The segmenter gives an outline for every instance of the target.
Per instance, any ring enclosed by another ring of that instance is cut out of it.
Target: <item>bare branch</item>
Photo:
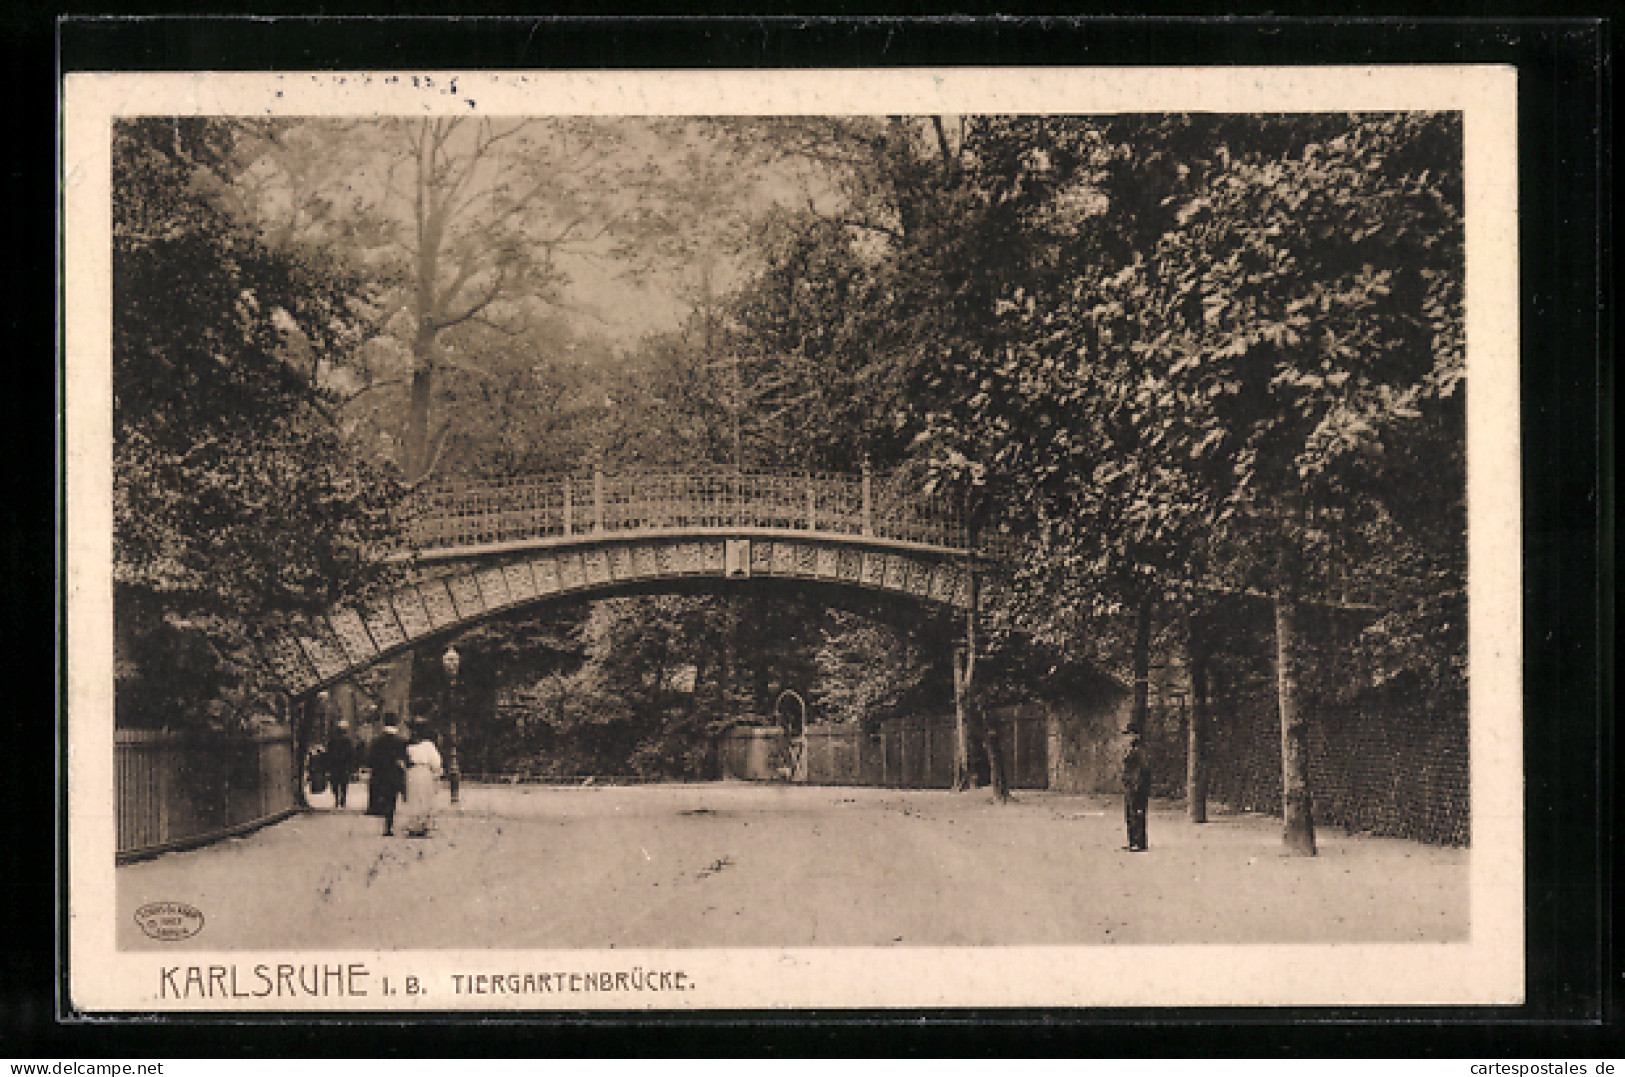
[[[506,281],[506,271],[499,268],[495,279],[484,295],[472,305],[460,313],[430,320],[430,324],[435,331],[443,330],[462,323],[476,316],[498,298]]]
[[[888,236],[900,242],[905,238],[901,232],[891,227],[870,221],[838,215],[824,213],[818,209],[814,200],[809,196],[807,200],[807,209],[810,214],[830,224],[870,231]]]
[[[341,401],[337,407],[341,412],[363,396],[375,390],[392,386],[406,384],[406,379],[396,378],[370,383],[350,396]]]
[[[476,141],[476,156],[481,156],[497,143],[518,134],[527,128],[533,125],[534,121],[527,119],[518,122],[512,127],[505,131],[490,135],[482,141]],[[484,123],[486,130],[490,130],[495,126],[487,119]]]
[[[397,155],[392,155],[384,177],[383,186],[386,194],[403,202],[410,201],[410,197],[396,185],[396,171],[404,162],[405,158]]]
[[[441,428],[437,436],[437,443],[421,475],[416,479],[410,481],[405,485],[409,491],[416,488],[433,477],[436,469],[443,455],[450,433],[450,425],[448,424]]]
[[[952,156],[946,131],[940,115],[933,115],[930,120],[936,136],[943,163],[944,175],[947,180],[951,181],[953,177]]]
[[[515,339],[523,337],[530,327],[528,321],[518,328],[511,328],[498,323],[480,313],[469,318],[469,322],[473,323]]]
[[[582,316],[604,325],[610,324],[600,313],[589,308],[559,300],[545,300],[553,308]]]
[[[465,252],[460,258],[458,274],[446,288],[437,295],[438,306],[450,305],[470,279],[486,268],[481,262],[476,251]]]
[[[453,219],[465,219],[475,207],[483,201],[493,201],[497,190],[494,184],[488,184],[483,187],[470,190],[464,201],[448,203],[447,210],[448,216]]]
[[[438,365],[438,369],[447,370],[455,370],[482,379],[493,379],[499,376],[495,373],[477,366],[461,363],[457,363],[442,359]]]

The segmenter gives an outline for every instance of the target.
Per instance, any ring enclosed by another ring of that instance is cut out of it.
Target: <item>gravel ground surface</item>
[[[118,868],[117,875],[121,949],[535,949],[671,947],[1463,941],[1468,935],[1469,851],[1321,830],[1319,857],[1282,857],[1277,819],[1225,814],[1200,827],[1187,822],[1180,810],[1152,804],[1149,853],[1126,853],[1119,799],[1029,792],[999,806],[987,794],[731,783],[613,787],[465,786],[458,810],[444,803],[438,832],[429,838],[381,837],[381,821],[363,815],[364,785],[355,785],[347,811],[316,809],[239,838]],[[181,901],[204,911],[206,929],[185,942],[149,941],[134,924],[134,909],[151,901]]]

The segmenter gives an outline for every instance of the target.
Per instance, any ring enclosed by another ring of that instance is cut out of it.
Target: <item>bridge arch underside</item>
[[[526,605],[557,598],[594,598],[626,593],[679,590],[715,590],[757,580],[795,582],[894,594],[918,602],[966,609],[971,599],[969,560],[965,550],[845,535],[786,535],[780,530],[766,536],[749,532],[695,535],[597,535],[503,546],[439,550],[417,557],[413,581],[370,603],[341,606],[264,641],[265,660],[291,695],[300,696],[321,689],[417,645]]]

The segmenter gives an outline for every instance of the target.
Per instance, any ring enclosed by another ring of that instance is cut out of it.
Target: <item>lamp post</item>
[[[443,668],[447,675],[446,698],[442,710],[448,721],[448,763],[447,772],[451,803],[456,804],[460,802],[460,771],[458,759],[458,724],[451,707],[457,676],[461,662],[461,657],[454,647],[448,647],[442,658]]]
[[[315,748],[326,743],[330,693],[324,689],[316,694],[314,716],[307,714],[303,743],[300,747],[304,772],[303,791],[308,793],[314,790],[318,775],[315,760]]]
[[[330,721],[330,693],[326,689],[317,693],[315,719],[309,731],[309,738],[312,743],[307,743],[306,748],[308,753],[313,746],[325,744],[328,737],[328,729]]]

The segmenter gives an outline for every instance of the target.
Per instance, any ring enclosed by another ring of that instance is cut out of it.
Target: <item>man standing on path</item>
[[[384,821],[383,836],[392,836],[398,798],[404,793],[407,762],[405,738],[393,715],[388,715],[382,732],[373,741],[368,754],[369,777],[367,814],[382,817]]]
[[[1127,749],[1123,761],[1123,780],[1125,815],[1127,834],[1127,851],[1146,851],[1148,847],[1147,838],[1147,815],[1150,787],[1150,773],[1141,735],[1138,730],[1130,729]]]
[[[347,806],[347,788],[354,771],[355,759],[355,746],[349,735],[347,722],[342,720],[335,724],[332,734],[326,746],[325,757],[335,798],[335,808],[342,809]]]

